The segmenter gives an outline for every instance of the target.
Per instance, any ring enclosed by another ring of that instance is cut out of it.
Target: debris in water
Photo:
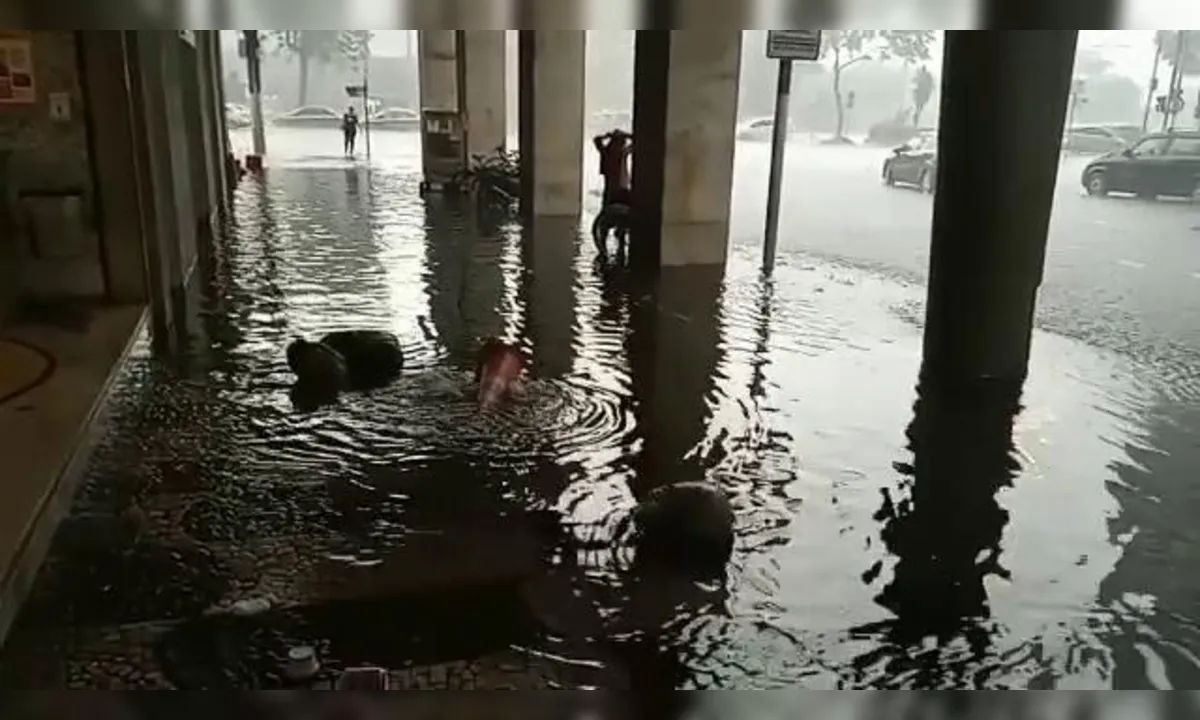
[[[373,691],[389,690],[390,684],[389,676],[385,669],[373,665],[348,669],[338,678],[335,689],[340,690]]]
[[[287,656],[287,663],[284,669],[284,674],[290,681],[305,681],[314,677],[320,669],[320,665],[317,659],[315,649],[309,646],[296,646],[289,649]]]
[[[260,614],[266,612],[271,609],[272,605],[271,599],[267,597],[254,597],[240,600],[232,604],[231,609],[232,614],[245,617]]]

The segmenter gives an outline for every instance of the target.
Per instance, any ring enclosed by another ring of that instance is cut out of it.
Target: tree
[[[1103,52],[1096,48],[1080,48],[1077,53],[1074,69],[1074,75],[1086,78],[1102,75],[1110,72],[1115,65]]]
[[[912,92],[913,106],[912,121],[914,127],[918,126],[922,113],[932,96],[934,88],[934,76],[925,65],[921,65],[913,81]]]
[[[846,105],[842,90],[842,73],[854,64],[871,59],[886,60],[894,57],[908,62],[927,61],[930,57],[930,47],[936,34],[932,31],[846,30],[836,30],[822,32],[822,58],[831,59],[832,81],[836,113],[835,140],[845,142],[844,130]]]
[[[1156,32],[1156,40],[1160,55],[1163,60],[1173,67],[1180,48],[1180,42],[1184,43],[1181,67],[1182,74],[1189,75],[1200,74],[1200,31],[1182,31],[1161,30]]]
[[[309,66],[311,61],[328,62],[338,59],[348,60],[352,62],[363,62],[369,53],[369,43],[373,33],[368,31],[307,30],[272,31],[270,37],[276,52],[296,58],[299,68],[298,105],[306,105],[308,100]]]

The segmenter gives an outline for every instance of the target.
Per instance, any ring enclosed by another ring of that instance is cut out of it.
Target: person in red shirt
[[[630,176],[629,161],[632,155],[633,135],[617,128],[608,133],[594,137],[594,144],[600,156],[599,171],[604,180],[602,207],[617,203],[630,204]]]

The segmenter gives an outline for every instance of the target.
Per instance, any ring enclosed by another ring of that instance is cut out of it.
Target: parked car
[[[931,127],[915,127],[906,119],[902,122],[891,120],[876,123],[870,126],[866,140],[866,144],[880,146],[894,146],[900,144],[907,143],[923,133],[933,131]]]
[[[1141,132],[1139,127],[1132,125],[1087,125],[1073,127],[1064,133],[1062,147],[1064,151],[1086,154],[1097,154],[1121,151],[1140,138]]]
[[[774,122],[773,116],[747,120],[738,126],[736,137],[741,140],[764,142],[770,142],[773,136]],[[795,132],[794,126],[789,119],[787,130],[789,134]]]
[[[417,130],[420,125],[420,115],[414,110],[402,107],[391,107],[382,109],[370,117],[370,126],[374,129]]]
[[[1081,172],[1081,181],[1089,195],[1103,196],[1113,192],[1130,193],[1149,198],[1164,196],[1193,197],[1200,188],[1200,131],[1175,131],[1147,135],[1131,146],[1122,150],[1107,153],[1089,162]]]
[[[225,108],[226,124],[228,128],[235,129],[249,127],[252,123],[251,113],[248,107],[234,103],[226,103]]]
[[[881,174],[884,181],[888,186],[900,184],[916,186],[928,193],[933,193],[936,185],[937,147],[937,134],[932,131],[926,131],[921,133],[908,143],[893,149],[891,156],[884,160]]]
[[[296,127],[341,127],[341,113],[329,107],[311,105],[299,107],[278,116],[273,120],[273,124]]]

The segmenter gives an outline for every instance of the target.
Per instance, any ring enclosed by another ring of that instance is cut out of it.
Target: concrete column
[[[225,112],[226,98],[224,88],[224,76],[221,44],[219,31],[213,31],[212,40],[211,72],[214,91],[214,99],[217,122],[221,167],[220,177],[222,186],[221,207],[224,211],[228,211],[227,203],[231,193],[238,179],[231,176],[228,167],[225,163],[225,159],[232,151],[230,144]]]
[[[430,31],[418,31],[418,69],[420,110],[461,111],[459,92],[460,69],[457,62],[457,42],[459,31],[434,30]],[[422,126],[422,149],[429,147],[429,141]],[[429,168],[422,168],[426,178],[434,177]]]
[[[193,261],[210,230],[210,216],[212,203],[211,180],[208,165],[208,133],[200,72],[199,54],[193,31],[182,31],[177,34],[178,38],[172,45],[176,54],[177,70],[180,82],[179,91],[184,122],[183,127],[188,149],[189,188],[193,199],[193,215],[190,219],[196,229],[196,246],[193,250]]]
[[[131,158],[136,174],[137,204],[143,254],[146,262],[147,295],[151,313],[151,333],[156,348],[167,348],[171,346],[175,321],[171,298],[172,277],[169,244],[164,242],[159,208],[156,203],[154,169],[151,165],[152,148],[149,141],[145,81],[143,43],[137,31],[120,31],[125,65],[128,113],[133,141]]]
[[[196,89],[194,59],[194,48],[180,39],[178,31],[164,32],[162,36],[163,77],[166,83],[163,94],[171,152],[171,166],[175,185],[179,226],[186,229],[177,236],[180,242],[184,284],[190,276],[197,254],[197,224],[205,201],[203,195],[205,181],[201,162],[203,153],[198,118],[198,104],[195,100]]]
[[[582,209],[586,31],[568,30],[524,30],[519,32],[519,125],[522,172],[522,214],[527,218],[539,216],[577,217]]]
[[[951,31],[946,34],[939,128],[939,153],[924,337],[923,382],[933,385],[991,379],[1021,384],[1026,377],[1036,296],[1040,285],[1061,141],[1076,47],[1077,31]]]
[[[458,95],[456,40],[456,31],[450,30],[418,31],[418,56],[419,98],[422,109],[451,110],[459,110]]]
[[[457,32],[458,62],[462,65],[457,76],[462,79],[461,98],[467,132],[466,145],[468,159],[475,154],[487,154],[507,144],[506,102],[506,30],[462,30]]]
[[[155,338],[159,348],[176,348],[187,321],[185,285],[189,250],[194,247],[195,225],[188,219],[195,217],[188,175],[188,147],[183,131],[182,103],[177,86],[182,80],[171,60],[171,43],[177,42],[173,32],[137,31],[126,34],[127,54],[135,59],[130,72],[134,109],[139,110],[135,137],[144,138],[135,144],[139,170],[139,190],[151,279],[166,292],[152,294],[152,301],[165,302],[167,307],[158,309],[155,330],[165,333]]]
[[[143,240],[135,149],[135,132],[127,82],[124,45],[121,31],[88,31],[80,33],[81,78],[88,103],[87,113],[93,139],[91,150],[97,181],[96,194],[102,222],[103,252],[108,274],[107,290],[109,298],[117,302],[147,302],[150,296]]]
[[[223,142],[221,138],[222,129],[220,119],[222,112],[217,105],[217,96],[213,71],[213,57],[217,31],[207,30],[195,30],[199,111],[201,123],[206,185],[208,203],[206,207],[210,223],[225,196],[222,184],[224,163]]]
[[[742,30],[734,29],[637,31],[635,49],[633,193],[637,216],[636,240],[631,243],[632,261],[642,267],[700,264],[724,264],[727,250],[742,37]]]

